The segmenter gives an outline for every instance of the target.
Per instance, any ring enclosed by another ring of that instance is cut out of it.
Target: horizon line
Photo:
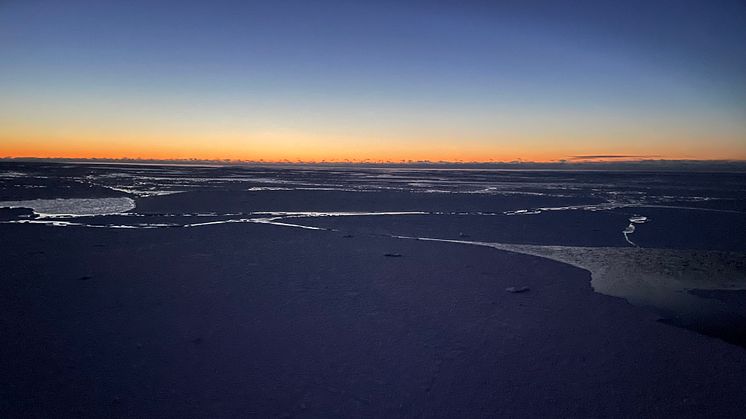
[[[682,169],[746,171],[746,159],[681,159],[651,158],[627,159],[634,156],[624,156],[604,155],[603,158],[595,158],[581,159],[576,156],[550,161],[513,160],[509,161],[464,161],[400,160],[396,161],[386,160],[324,160],[318,161],[262,160],[179,158],[136,158],[122,157],[118,158],[96,157],[52,157],[10,156],[0,157],[0,162],[4,162],[104,164],[180,165],[242,166],[247,165],[293,166],[340,166],[405,167],[420,168],[424,167],[443,168],[504,168],[509,169],[532,168],[558,169],[565,168],[650,169]]]

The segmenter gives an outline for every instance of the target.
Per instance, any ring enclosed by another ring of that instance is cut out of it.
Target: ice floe
[[[131,210],[135,208],[135,201],[126,197],[118,197],[114,198],[78,198],[56,199],[42,199],[15,201],[0,201],[0,208],[27,208],[33,210],[36,215],[41,218],[50,217],[60,218],[65,217],[75,217],[120,214]]]

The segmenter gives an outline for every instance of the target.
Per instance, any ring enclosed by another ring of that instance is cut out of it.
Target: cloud
[[[660,155],[578,155],[574,156],[569,156],[570,159],[575,160],[585,160],[608,159],[633,159],[656,158],[660,158]]]

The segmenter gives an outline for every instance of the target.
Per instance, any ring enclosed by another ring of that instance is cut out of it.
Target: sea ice
[[[0,201],[0,208],[27,208],[31,209],[40,217],[74,217],[118,214],[131,210],[135,208],[135,203],[132,199],[125,197],[118,197],[116,198],[82,198],[60,199],[43,199],[16,201]]]

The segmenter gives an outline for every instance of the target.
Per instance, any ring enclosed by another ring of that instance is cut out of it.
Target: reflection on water
[[[482,246],[545,258],[572,265],[591,272],[591,284],[595,292],[625,299],[635,305],[651,308],[663,317],[661,321],[725,340],[746,348],[746,318],[734,308],[717,299],[701,297],[690,290],[746,290],[746,254],[738,252],[663,249],[551,246],[509,244],[401,236],[396,236],[401,238]]]

